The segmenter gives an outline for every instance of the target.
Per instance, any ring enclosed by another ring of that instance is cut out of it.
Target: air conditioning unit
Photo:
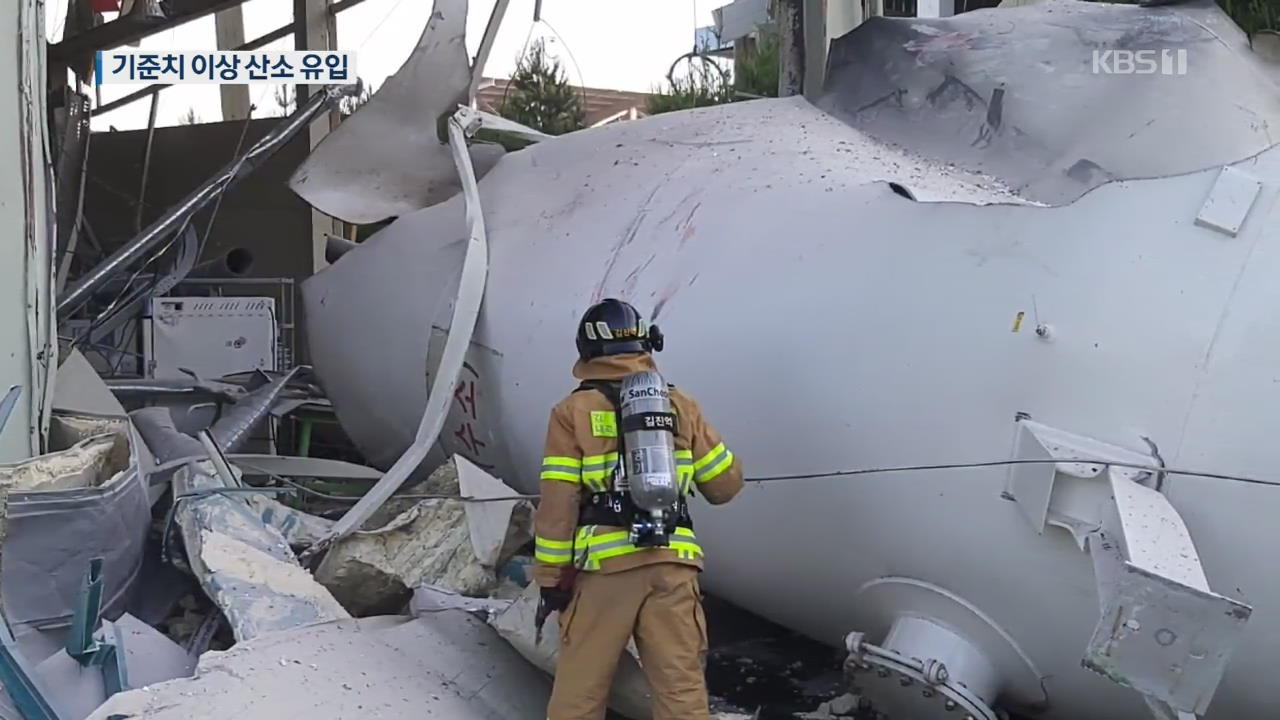
[[[267,297],[163,297],[151,299],[151,317],[143,321],[143,353],[147,376],[162,379],[190,377],[181,369],[189,370],[204,378],[215,378],[248,371],[278,369],[278,326],[275,299]]]

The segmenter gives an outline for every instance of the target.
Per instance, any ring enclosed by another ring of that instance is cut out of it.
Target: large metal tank
[[[483,310],[447,427],[427,464],[457,451],[524,490],[534,491],[548,409],[572,387],[573,325],[585,305],[604,296],[627,298],[662,325],[668,349],[657,358],[664,376],[695,395],[753,476],[800,475],[837,469],[1005,460],[1024,447],[1024,418],[1174,467],[1274,478],[1280,429],[1280,285],[1280,156],[1258,118],[1279,118],[1271,80],[1236,78],[1226,90],[1205,82],[1159,111],[1199,109],[1179,130],[1196,149],[1132,158],[1108,150],[1145,121],[1120,101],[1113,133],[1079,132],[1076,141],[1032,118],[1066,110],[1031,106],[1026,99],[1055,89],[1005,85],[1003,121],[988,125],[1014,158],[982,168],[1018,184],[1020,195],[935,148],[933,162],[871,138],[855,113],[837,118],[800,99],[739,103],[575,133],[504,157],[480,184],[491,262]],[[850,630],[884,631],[896,607],[942,602],[944,622],[975,622],[1005,705],[1037,704],[1044,718],[1118,720],[1146,716],[1143,697],[1080,663],[1101,616],[1094,559],[1061,527],[1028,523],[1027,499],[1014,493],[1019,470],[997,466],[753,484],[725,508],[694,507],[697,528],[709,552],[706,588],[773,620],[836,646]],[[389,465],[412,440],[447,329],[465,237],[461,196],[401,219],[303,286],[313,361],[347,431],[375,462]],[[1280,700],[1268,671],[1280,655],[1280,575],[1273,571],[1280,540],[1280,488],[1173,474],[1159,492],[1186,525],[1212,589],[1253,609],[1207,718],[1267,718]],[[1204,100],[1227,91],[1258,116],[1252,122]],[[1104,171],[1060,177],[1083,158]],[[1026,136],[1049,150],[1018,160]],[[1023,140],[1001,133],[1024,114]],[[990,110],[950,114],[954,127]],[[1078,70],[1052,80],[1074,88]]]

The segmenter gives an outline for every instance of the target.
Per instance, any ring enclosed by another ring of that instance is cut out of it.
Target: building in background
[[[597,88],[581,88],[583,95],[583,105],[585,112],[585,126],[595,127],[615,122],[637,119],[648,115],[647,104],[650,94]],[[507,91],[508,79],[483,78],[476,95],[475,107],[480,110],[497,114],[502,106]]]

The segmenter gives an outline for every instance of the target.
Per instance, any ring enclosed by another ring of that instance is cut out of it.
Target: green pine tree
[[[585,126],[585,112],[581,91],[571,85],[558,59],[548,55],[543,40],[539,39],[533,43],[519,60],[509,83],[499,114],[506,118],[551,135],[558,135],[580,129]]]

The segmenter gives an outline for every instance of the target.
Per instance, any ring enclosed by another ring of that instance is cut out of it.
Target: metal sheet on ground
[[[332,622],[293,632],[278,633],[242,643],[225,652],[205,655],[194,678],[178,680],[115,696],[89,717],[94,720],[118,717],[143,720],[278,720],[285,717],[318,720],[376,717],[385,720],[419,720],[425,716],[455,720],[543,720],[550,687],[547,679],[498,638],[491,628],[464,611],[446,611],[417,618],[383,617]]]

